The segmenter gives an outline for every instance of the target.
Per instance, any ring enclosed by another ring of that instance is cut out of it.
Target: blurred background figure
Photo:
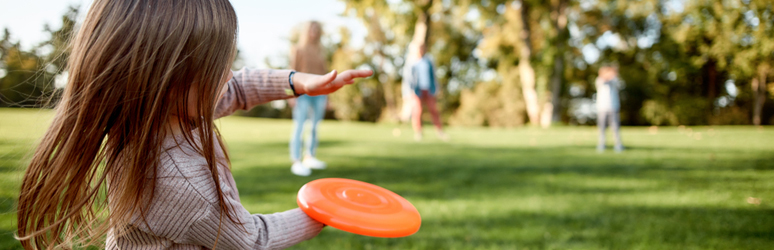
[[[615,137],[615,144],[614,149],[617,153],[623,151],[623,147],[620,132],[620,117],[619,119],[620,104],[619,91],[621,87],[621,83],[617,76],[617,69],[611,66],[605,66],[600,68],[595,83],[597,91],[596,95],[597,115],[597,125],[599,129],[599,139],[597,149],[600,153],[605,150],[606,138],[605,136],[608,123]]]
[[[427,26],[424,22],[418,21],[415,25],[414,34],[410,43],[409,43],[405,57],[405,62],[402,71],[403,78],[401,84],[402,106],[399,117],[401,122],[406,122],[410,121],[416,102],[414,96],[416,95],[412,87],[412,74],[413,66],[424,56],[420,54],[418,44],[424,44],[426,40],[428,31]]]
[[[410,98],[413,99],[412,125],[414,130],[414,136],[417,141],[422,139],[422,123],[421,118],[423,109],[421,104],[425,104],[430,112],[438,137],[443,140],[448,140],[448,136],[443,131],[439,113],[436,106],[437,82],[434,72],[434,66],[429,57],[425,56],[426,52],[426,44],[415,42],[411,44],[412,50],[417,51],[410,60],[416,61],[411,67],[411,73],[408,78],[408,82],[414,95],[410,95]]]
[[[320,122],[324,117],[327,104],[327,95],[315,96],[301,95],[295,101],[292,117],[293,117],[293,128],[289,145],[290,151],[290,157],[292,162],[291,172],[300,176],[309,176],[311,173],[311,169],[325,169],[326,164],[315,157],[318,144],[317,128]],[[320,41],[322,34],[322,28],[320,23],[316,21],[311,21],[304,24],[300,33],[298,44],[291,49],[290,58],[290,68],[299,72],[319,74],[324,74],[328,73],[327,64],[323,47]],[[305,123],[308,119],[311,127],[309,136],[306,141],[306,147],[305,156],[302,161],[301,149],[302,135]]]

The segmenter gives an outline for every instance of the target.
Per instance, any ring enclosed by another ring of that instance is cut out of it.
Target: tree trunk
[[[517,47],[519,54],[519,63],[518,67],[521,84],[529,120],[532,125],[540,125],[540,110],[536,88],[535,71],[531,64],[531,43],[529,21],[529,5],[522,0],[520,8],[521,28],[520,36],[521,40],[521,44]]]
[[[758,68],[758,76],[752,80],[753,100],[753,124],[757,126],[762,125],[762,110],[766,99],[767,85],[767,77],[769,69],[769,64],[761,64]]]
[[[390,76],[387,76],[387,80],[382,83],[380,75],[385,73],[379,73],[375,75],[382,89],[382,93],[384,93],[385,108],[384,113],[386,118],[392,121],[396,121],[399,119],[397,103],[397,96],[395,93],[394,85]],[[386,59],[386,55],[384,53],[384,48],[386,41],[380,24],[380,18],[379,14],[374,14],[371,18],[371,32],[377,32],[374,40],[378,41],[378,45],[376,50],[376,54],[379,58],[379,63],[378,68],[383,72]]]
[[[395,90],[393,84],[392,79],[388,79],[380,85],[382,86],[385,99],[385,103],[387,116],[389,120],[396,121],[399,119],[398,115],[398,111],[396,103],[396,97]],[[386,58],[382,51],[380,49],[378,53],[381,58],[380,59],[379,68],[384,70],[384,66]]]
[[[561,93],[564,69],[565,65],[564,58],[565,46],[567,35],[566,37],[567,14],[566,16],[567,0],[555,0],[551,2],[553,10],[551,15],[557,36],[554,40],[555,41],[554,45],[556,48],[557,52],[554,57],[554,62],[553,73],[551,79],[551,121],[558,122],[561,120]]]
[[[551,79],[551,103],[553,107],[552,117],[552,121],[557,122],[561,121],[561,107],[560,109],[561,101],[561,93],[564,68],[564,62],[563,53],[559,53],[555,55],[554,62],[553,73]]]
[[[718,73],[715,65],[716,65],[714,61],[713,61],[709,63],[708,72],[708,91],[707,93],[710,100],[710,101],[714,101],[717,97],[717,73]]]

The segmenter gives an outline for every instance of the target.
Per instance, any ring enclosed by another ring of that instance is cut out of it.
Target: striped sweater
[[[241,205],[238,192],[232,174],[224,164],[220,164],[219,172],[221,189],[227,206],[231,207],[237,219],[242,225],[234,223],[224,215],[222,221],[214,180],[203,156],[196,154],[195,150],[181,138],[170,137],[165,139],[163,147],[165,150],[159,160],[155,193],[145,216],[147,224],[135,215],[132,223],[126,232],[118,236],[111,230],[107,236],[106,249],[209,249],[214,245],[220,228],[220,235],[217,241],[217,249],[283,249],[316,236],[324,226],[309,217],[298,208],[274,214],[251,214]],[[256,105],[274,100],[292,97],[287,95],[289,71],[283,70],[255,70],[243,69],[234,73],[234,77],[228,83],[228,90],[216,107],[216,118],[228,115],[239,109],[247,110]],[[222,148],[216,146],[216,153],[222,156]]]

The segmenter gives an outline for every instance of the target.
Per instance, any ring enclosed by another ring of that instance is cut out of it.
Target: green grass
[[[337,177],[357,179],[385,187],[403,196],[416,206],[423,218],[422,228],[414,235],[405,238],[387,239],[359,236],[328,227],[317,238],[297,245],[295,249],[772,249],[774,241],[774,127],[720,127],[660,128],[654,133],[646,127],[624,128],[622,132],[627,150],[620,155],[609,151],[599,154],[595,151],[596,130],[592,127],[561,127],[548,130],[528,128],[515,129],[453,128],[447,130],[453,140],[449,143],[440,142],[429,129],[423,142],[414,142],[408,126],[382,125],[326,121],[321,125],[319,158],[329,163],[329,170],[315,171],[311,177],[297,177],[290,174],[287,143],[291,127],[291,121],[230,117],[219,122],[231,154],[234,173],[244,206],[253,213],[270,213],[295,208],[296,191],[305,183],[318,178]],[[11,235],[15,228],[13,206],[26,156],[52,117],[50,111],[1,109],[0,117],[0,250],[19,247]],[[393,136],[394,128],[399,128],[403,135]]]

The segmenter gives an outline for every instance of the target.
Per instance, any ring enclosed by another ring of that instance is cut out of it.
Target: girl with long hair
[[[100,245],[105,238],[107,249],[203,249],[210,248],[239,249],[269,249],[284,248],[316,236],[323,226],[297,209],[266,215],[249,213],[242,205],[229,166],[229,157],[213,120],[236,111],[273,100],[291,98],[297,95],[318,95],[331,93],[359,77],[369,76],[373,72],[353,70],[320,75],[280,70],[229,70],[236,53],[237,21],[234,9],[227,0],[95,0],[72,42],[68,66],[69,78],[52,123],[34,153],[23,179],[18,205],[18,238],[25,249],[79,248],[89,245]]]
[[[320,95],[318,96],[300,96],[296,99],[293,110],[293,118],[294,124],[289,145],[290,156],[292,163],[291,168],[291,172],[300,176],[309,176],[311,173],[311,169],[324,169],[327,165],[315,157],[318,144],[317,128],[320,122],[324,117],[327,105],[327,95]],[[322,33],[322,28],[320,23],[316,21],[305,22],[302,27],[299,38],[298,44],[291,49],[290,67],[299,72],[318,74],[325,74],[328,68],[323,48],[320,41]],[[301,155],[301,142],[304,125],[308,119],[310,123],[310,135],[306,142],[306,155],[302,162]]]

